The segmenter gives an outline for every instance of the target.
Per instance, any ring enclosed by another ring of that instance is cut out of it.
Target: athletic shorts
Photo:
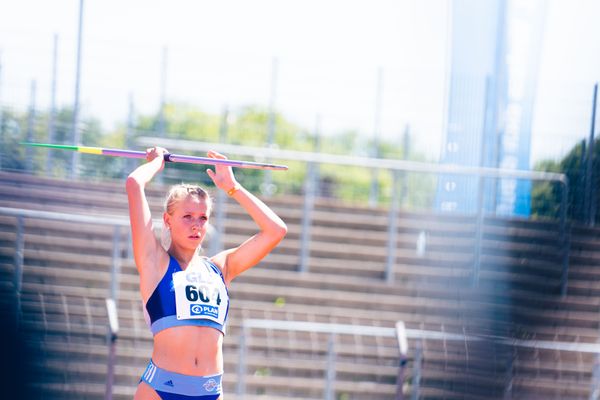
[[[148,365],[140,380],[152,387],[157,393],[162,400],[214,400],[218,399],[222,392],[222,374],[207,376],[191,376],[168,371],[158,367],[150,360]]]

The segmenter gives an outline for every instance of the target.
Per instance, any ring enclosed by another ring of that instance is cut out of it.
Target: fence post
[[[227,198],[224,191],[220,190],[217,190],[216,201],[216,221],[213,227],[218,225],[219,229],[211,229],[210,246],[210,253],[213,255],[219,253],[224,248],[223,239],[224,226],[227,213]],[[219,140],[222,144],[227,142],[229,110],[230,109],[224,107],[221,116],[221,121],[219,129]]]
[[[592,183],[593,176],[594,144],[595,125],[596,115],[597,101],[598,83],[594,84],[592,107],[591,125],[587,149],[585,182],[584,205],[584,222],[590,226],[594,226],[595,212],[595,205],[593,200],[595,189]]]
[[[568,288],[569,256],[570,248],[570,234],[568,230],[567,222],[568,182],[566,175],[563,184],[563,188],[561,200],[560,221],[560,243],[562,255],[561,293],[564,298],[567,294]]]
[[[246,343],[247,337],[249,330],[243,321],[242,324],[239,341],[239,348],[238,367],[237,376],[238,374],[237,389],[237,398],[240,399],[244,398],[246,388],[245,387],[246,363]]]
[[[224,227],[227,211],[227,198],[225,192],[219,189],[216,196],[216,213],[215,218],[216,220],[214,226],[218,226],[219,229],[211,229],[210,246],[210,251],[212,255],[216,254],[223,249],[223,240],[222,240]]]
[[[266,147],[271,148],[275,147],[276,124],[276,113],[275,109],[277,88],[278,62],[278,58],[273,58],[271,72],[271,82],[267,126],[267,140]],[[264,173],[264,181],[262,185],[262,194],[268,197],[274,194],[276,188],[275,187],[272,182],[272,171],[267,169]],[[271,158],[267,158],[267,162],[269,162]]]
[[[119,327],[118,320],[117,307],[114,299],[105,299],[109,324],[109,330],[108,334],[109,346],[109,351],[107,363],[107,378],[105,392],[105,400],[112,400],[113,395],[114,373],[116,353],[116,343]]]
[[[600,354],[596,354],[594,363],[592,371],[591,384],[590,391],[589,400],[598,400],[600,393]]]
[[[396,259],[397,235],[397,223],[399,207],[398,190],[400,180],[399,178],[400,172],[393,169],[392,174],[393,180],[391,201],[388,215],[387,248],[387,256],[385,270],[385,279],[387,283],[392,283],[394,279],[394,267]]]
[[[31,80],[30,97],[30,102],[27,121],[26,141],[31,142],[35,141],[35,130],[36,108],[36,87],[37,85],[35,80]],[[29,146],[25,148],[25,170],[30,173],[34,170],[33,158],[33,149]]]
[[[403,400],[404,398],[403,388],[405,375],[405,370],[408,363],[408,344],[406,334],[406,330],[405,325],[403,321],[397,321],[396,326],[396,331],[397,339],[399,347],[399,361],[397,379],[396,400]]]
[[[79,0],[78,27],[76,59],[75,84],[75,89],[72,118],[72,144],[75,146],[79,146],[81,141],[80,118],[80,88],[82,64],[82,41],[83,37],[84,7],[84,0]],[[71,165],[69,173],[70,178],[74,178],[78,177],[79,173],[80,153],[76,151],[72,153],[71,161]]]
[[[305,182],[305,189],[303,207],[303,213],[301,233],[300,254],[300,272],[308,272],[309,268],[310,246],[311,233],[310,230],[312,222],[312,214],[314,207],[315,197],[316,165],[312,162],[307,163],[307,172]]]
[[[422,363],[423,351],[423,343],[422,339],[416,342],[415,354],[414,358],[413,369],[413,383],[411,392],[412,392],[411,400],[418,400],[420,395],[420,384]]]
[[[56,114],[56,100],[58,60],[58,36],[55,32],[53,36],[53,55],[51,83],[50,104],[50,108],[48,118],[48,128],[47,143],[54,143]],[[47,149],[46,168],[47,173],[51,173],[52,169],[52,162],[53,154],[52,149]]]
[[[133,143],[133,139],[135,135],[135,111],[133,95],[130,92],[129,96],[128,107],[127,123],[125,131],[125,144],[126,148],[132,148],[134,144]],[[136,160],[128,158],[123,160],[122,167],[122,178],[125,179],[134,168],[136,164]]]
[[[371,156],[376,159],[380,158],[381,154],[380,146],[381,126],[382,92],[383,94],[383,68],[379,67],[377,71],[376,96],[375,97],[375,108],[373,136],[373,142],[371,150]],[[376,207],[378,204],[379,194],[380,193],[378,176],[380,170],[374,167],[371,171],[371,184],[369,196],[369,207]]]
[[[120,245],[121,239],[120,226],[116,225],[115,224],[113,233],[112,252],[111,279],[110,298],[117,302],[118,300],[119,277],[120,271],[120,266],[121,250]]]
[[[336,336],[334,333],[330,333],[328,343],[327,358],[327,362],[325,374],[326,384],[325,389],[325,393],[324,400],[335,400],[335,382],[336,378],[335,363],[335,340]]]
[[[128,229],[127,228],[125,236],[127,238],[123,241],[127,242],[126,257],[127,261],[133,259],[133,247],[132,234],[130,229]]]
[[[21,294],[23,274],[24,256],[24,216],[18,216],[17,219],[15,251],[14,262],[15,270],[14,283],[16,302],[16,317],[17,327],[19,326],[21,314]]]
[[[483,234],[483,226],[485,222],[484,217],[484,206],[483,201],[485,180],[481,175],[478,180],[477,214],[475,225],[475,234],[474,257],[472,276],[472,287],[479,287],[479,280],[481,261],[481,246]]]

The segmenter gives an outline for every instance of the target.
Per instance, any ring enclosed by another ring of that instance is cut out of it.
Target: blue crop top
[[[153,335],[167,328],[179,326],[205,326],[214,328],[225,334],[225,327],[229,306],[229,297],[223,276],[219,268],[206,258],[202,258],[202,262],[188,266],[184,272],[176,259],[171,256],[167,270],[145,305],[145,311],[149,320],[150,328]]]

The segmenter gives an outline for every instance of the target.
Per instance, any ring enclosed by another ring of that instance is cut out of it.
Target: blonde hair
[[[210,215],[212,208],[212,199],[206,190],[201,187],[196,185],[184,184],[182,183],[171,187],[165,199],[164,206],[164,211],[172,215],[175,204],[189,196],[195,196],[202,200],[205,200],[207,205],[207,214]]]
[[[164,201],[164,212],[173,215],[175,204],[189,196],[194,196],[201,200],[205,201],[207,205],[207,214],[209,217],[212,211],[213,201],[208,192],[200,186],[187,184],[182,183],[171,187]],[[169,249],[171,242],[171,238],[169,229],[163,225],[161,235],[161,243],[165,250]],[[202,248],[199,247],[198,251],[202,253]]]

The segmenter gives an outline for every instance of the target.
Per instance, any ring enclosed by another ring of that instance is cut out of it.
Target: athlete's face
[[[187,249],[195,249],[199,247],[204,239],[208,228],[209,212],[206,200],[202,199],[197,196],[187,196],[175,204],[172,214],[165,213],[165,222],[170,230],[172,243]]]

